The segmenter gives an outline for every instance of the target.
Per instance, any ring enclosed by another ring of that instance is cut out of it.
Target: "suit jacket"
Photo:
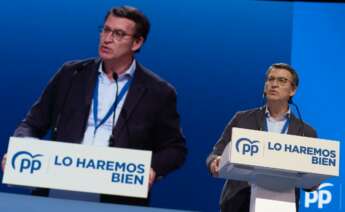
[[[224,150],[226,145],[230,142],[231,138],[232,131],[232,127],[236,127],[248,129],[259,130],[263,130],[265,118],[265,107],[261,107],[245,111],[238,112],[231,120],[226,127],[217,143],[215,144],[212,152],[208,157],[206,162],[208,167],[213,160],[218,156],[222,154]],[[234,197],[242,191],[241,196],[243,193],[246,189],[247,194],[242,196],[250,195],[250,189],[247,189],[250,187],[248,183],[243,181],[230,180],[226,180],[222,192],[221,196],[220,201],[221,208],[225,208],[232,204],[240,204],[240,200]],[[289,116],[290,122],[287,134],[304,136],[311,137],[316,137],[316,131],[307,124],[298,119],[291,113]],[[296,202],[298,202],[299,194],[297,191]],[[228,210],[224,209],[224,211],[232,211]]]
[[[174,88],[170,84],[163,80],[153,73],[137,63],[134,79],[129,90],[117,122],[112,132],[112,140],[109,146],[125,148],[149,150],[153,151],[152,162],[151,166],[156,172],[157,176],[164,176],[181,166],[185,160],[187,152],[185,140],[179,125],[179,115],[176,109],[176,93]],[[76,143],[81,143],[86,129],[96,80],[98,76],[98,68],[100,63],[100,59],[87,59],[87,60],[68,62],[63,65],[50,81],[44,91],[15,131],[14,136],[27,136],[41,138],[51,129],[53,140]]]

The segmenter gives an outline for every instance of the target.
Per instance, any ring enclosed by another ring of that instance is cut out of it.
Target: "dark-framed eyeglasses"
[[[279,86],[284,86],[289,82],[293,85],[294,85],[293,81],[290,80],[284,77],[275,77],[271,76],[266,78],[266,83],[268,83],[273,84],[274,82],[275,80]]]
[[[110,27],[106,26],[99,26],[99,30],[101,34],[101,36],[106,36],[110,34],[112,36],[113,40],[120,41],[125,37],[128,36],[134,36],[134,34],[130,34],[124,31],[125,30],[117,29],[111,29]]]

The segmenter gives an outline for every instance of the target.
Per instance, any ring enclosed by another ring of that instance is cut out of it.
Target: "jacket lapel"
[[[85,104],[87,107],[90,107],[92,101],[94,89],[95,84],[98,74],[98,69],[100,62],[101,62],[99,58],[98,58],[93,61],[95,62],[91,64],[85,72],[88,72],[84,75],[87,76],[86,81],[87,81],[85,91]],[[87,108],[89,109],[91,108]]]
[[[297,118],[291,113],[290,118],[290,123],[288,129],[288,133],[286,134],[297,135],[301,135],[302,133],[301,134],[301,129],[302,125],[298,122]]]
[[[265,106],[261,106],[263,107],[260,107],[256,115],[256,120],[257,130],[263,131],[264,130],[264,126],[262,125],[264,125],[265,117]]]
[[[136,106],[137,106],[147,89],[145,82],[144,72],[139,63],[137,63],[136,70],[134,76],[133,82],[129,90],[127,95],[122,109],[115,127],[115,133],[119,133],[122,128],[127,120],[129,119],[133,112]]]

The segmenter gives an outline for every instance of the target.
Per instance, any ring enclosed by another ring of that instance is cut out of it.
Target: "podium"
[[[262,212],[275,211],[286,212],[296,211],[294,191],[296,187],[309,189],[318,185],[327,178],[339,176],[340,156],[339,142],[337,141],[282,134],[237,128],[233,128],[231,141],[226,147],[220,159],[220,167],[219,178],[232,179],[242,181],[247,181],[251,186],[251,193],[250,212]]]
[[[4,184],[32,187],[47,188],[70,191],[84,192],[96,194],[104,194],[143,198],[148,196],[149,173],[151,165],[151,151],[120,148],[101,147],[68,143],[47,141],[30,138],[25,138],[11,137],[10,139],[3,181]]]

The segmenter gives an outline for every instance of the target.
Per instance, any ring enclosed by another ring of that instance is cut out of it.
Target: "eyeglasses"
[[[126,32],[120,29],[114,29],[114,30],[109,27],[105,26],[100,26],[99,28],[101,35],[102,36],[106,36],[110,34],[111,34],[112,38],[117,41],[121,41],[124,37],[129,36],[133,36],[133,34],[126,33]]]
[[[284,86],[289,82],[293,85],[295,84],[290,80],[284,77],[275,77],[271,76],[271,77],[266,78],[266,82],[272,84],[273,84],[275,80],[279,86]]]

